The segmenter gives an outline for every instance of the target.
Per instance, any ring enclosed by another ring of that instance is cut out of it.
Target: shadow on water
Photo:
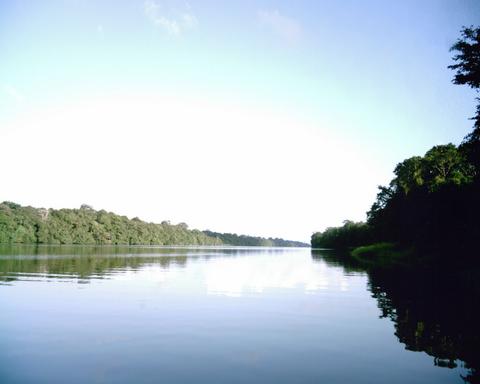
[[[343,268],[345,273],[360,272],[366,272],[366,270],[361,264],[351,257],[347,251],[344,252],[335,250],[325,249],[312,249],[311,252],[312,259],[315,261],[324,262],[330,266]]]
[[[463,270],[443,268],[388,269],[371,267],[365,268],[345,253],[323,250],[312,250],[312,259],[343,267],[346,272],[357,271],[365,271],[368,275],[370,292],[377,301],[382,317],[389,318],[394,322],[396,335],[399,341],[405,345],[407,350],[424,352],[433,357],[433,364],[439,367],[453,368],[462,363],[470,372],[461,378],[468,383],[480,383],[480,326],[478,316],[478,305],[480,301],[480,273],[478,269]]]

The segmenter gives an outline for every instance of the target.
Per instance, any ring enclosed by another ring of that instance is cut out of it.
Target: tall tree
[[[450,143],[451,144],[435,146],[426,153],[424,159],[424,178],[427,182],[429,189],[433,190],[437,189],[440,185],[448,183],[459,185],[470,182],[473,171],[471,166],[467,163],[459,150],[454,145]]]
[[[480,28],[476,28],[472,27],[464,27],[461,32],[461,37],[450,49],[456,53],[453,57],[455,63],[447,67],[456,71],[453,80],[453,84],[467,85],[478,92],[480,87]],[[477,172],[477,177],[479,176],[478,171],[480,168],[480,98],[476,97],[478,102],[475,115],[472,119],[474,120],[474,128],[472,132],[466,136],[461,148],[463,152],[467,155],[470,162],[475,165]]]
[[[451,51],[455,51],[458,53],[452,58],[456,63],[449,66],[450,69],[456,70],[453,82],[460,85],[467,84],[472,88],[478,90],[480,87],[480,28],[476,28],[472,27],[464,27],[461,32],[462,38],[458,39],[456,43],[451,47]]]
[[[415,156],[405,160],[397,165],[394,171],[396,178],[392,182],[392,186],[394,186],[396,190],[401,189],[406,195],[413,189],[424,184],[424,160],[419,156]]]

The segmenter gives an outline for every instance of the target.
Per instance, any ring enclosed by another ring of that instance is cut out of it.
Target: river
[[[313,251],[307,248],[251,248],[133,247],[1,246],[0,251],[0,383],[276,383],[449,383],[478,382],[479,358],[477,320],[478,292],[458,283],[457,276],[436,271],[399,272],[366,270],[330,251]]]

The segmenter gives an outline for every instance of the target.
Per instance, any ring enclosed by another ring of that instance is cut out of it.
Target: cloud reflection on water
[[[236,258],[220,258],[211,260],[205,264],[205,282],[208,294],[220,294],[234,297],[238,297],[247,294],[261,293],[268,289],[301,289],[306,293],[312,293],[319,290],[328,289],[343,291],[349,291],[349,282],[342,270],[329,268],[323,263],[314,263],[306,253],[299,255],[277,255],[272,263],[272,256],[264,256],[256,257],[254,261],[250,257]]]

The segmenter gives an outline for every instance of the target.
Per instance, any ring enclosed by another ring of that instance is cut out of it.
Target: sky
[[[378,0],[269,1],[81,0],[46,1],[1,0],[0,9],[0,200],[47,208],[77,208],[83,204],[152,222],[185,222],[192,228],[308,241],[312,232],[341,224],[345,220],[364,221],[380,185],[389,184],[395,164],[409,157],[423,154],[432,146],[452,142],[457,145],[471,131],[476,95],[466,87],[452,85],[450,46],[459,38],[462,26],[479,25],[480,2],[473,0],[382,1]]]

